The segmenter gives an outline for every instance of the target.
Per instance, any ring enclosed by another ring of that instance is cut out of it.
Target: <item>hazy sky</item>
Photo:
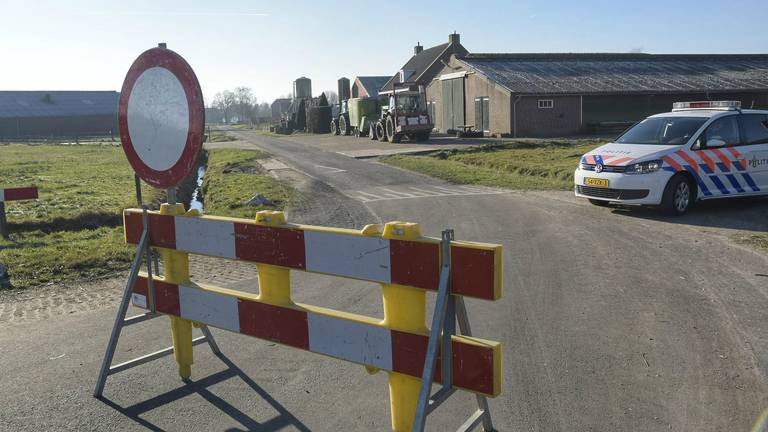
[[[460,32],[463,45],[471,52],[620,52],[639,51],[657,53],[768,53],[768,0],[564,1],[397,1],[226,1],[69,1],[0,0],[0,90],[119,90],[128,67],[140,53],[162,41],[186,58],[195,70],[208,101],[216,92],[243,84],[252,88],[260,101],[268,101],[291,92],[292,81],[302,75],[313,79],[313,93],[335,88],[339,76],[392,75],[409,58],[417,41],[428,47],[445,42],[452,31]]]

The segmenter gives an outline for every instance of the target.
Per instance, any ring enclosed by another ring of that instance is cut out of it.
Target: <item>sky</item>
[[[462,44],[471,52],[626,52],[669,53],[768,53],[768,0],[566,1],[481,1],[461,2],[439,1],[261,1],[180,1],[0,0],[0,90],[119,90],[129,66],[140,53],[163,42],[186,59],[195,71],[208,103],[216,92],[240,86],[249,86],[260,103],[291,93],[293,80],[303,75],[312,79],[313,94],[336,89],[336,80],[343,76],[392,75],[409,59],[417,42],[427,47],[447,42],[449,32],[460,32]]]

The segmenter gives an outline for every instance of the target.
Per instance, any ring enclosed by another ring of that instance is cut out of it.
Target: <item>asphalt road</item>
[[[394,220],[421,222],[423,233],[437,237],[442,228],[454,228],[457,238],[504,244],[505,292],[500,302],[467,301],[475,335],[504,343],[504,390],[490,405],[496,428],[505,431],[747,431],[768,403],[768,256],[732,242],[733,231],[765,231],[768,205],[761,200],[704,205],[685,218],[665,219],[648,210],[616,210],[595,208],[565,192],[516,192],[460,187],[369,161],[357,160],[325,149],[307,137],[273,138],[239,131],[239,146],[263,148],[292,169],[274,170],[276,175],[294,181],[309,199],[288,214],[290,221],[352,227]],[[224,332],[214,332],[230,362],[226,364],[198,346],[191,384],[180,383],[169,358],[109,378],[103,401],[90,396],[111,323],[120,280],[97,287],[71,287],[60,300],[34,302],[44,312],[11,304],[25,301],[0,296],[0,414],[0,430],[261,430],[388,430],[389,420],[386,375],[368,375],[361,367]],[[379,286],[295,272],[294,297],[299,301],[372,316],[382,316]],[[119,350],[118,361],[165,346],[169,334],[165,319],[127,329]],[[473,409],[472,395],[459,393],[428,419],[428,430],[454,430]],[[232,286],[251,290],[255,281],[247,279]],[[84,306],[70,304],[79,297]]]

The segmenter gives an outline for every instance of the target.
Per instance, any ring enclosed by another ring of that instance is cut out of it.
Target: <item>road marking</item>
[[[335,173],[346,172],[346,170],[341,169],[333,167],[331,167],[320,165],[316,165],[314,166],[318,168],[322,168],[326,169],[325,173]]]
[[[397,196],[411,197],[415,197],[417,196],[410,193],[395,191],[391,189],[387,188],[379,187],[379,189],[389,192],[394,195]]]
[[[466,196],[489,195],[495,195],[508,193],[508,191],[497,189],[478,186],[469,187],[465,186],[457,186],[453,188],[438,186],[424,186],[420,187],[408,186],[404,186],[405,191],[394,188],[377,187],[369,189],[377,194],[362,190],[355,190],[347,191],[347,195],[354,199],[364,202],[370,202],[394,200],[448,196]]]

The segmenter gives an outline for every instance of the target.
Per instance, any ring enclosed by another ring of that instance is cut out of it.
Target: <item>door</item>
[[[465,106],[464,97],[464,78],[458,78],[442,80],[443,112],[443,126],[445,131],[452,129],[456,129],[460,126],[465,125],[465,116],[464,110]]]
[[[705,182],[714,196],[728,196],[751,193],[755,191],[757,185],[752,172],[743,161],[750,149],[742,144],[738,115],[731,115],[716,120],[708,126],[696,142],[700,149],[696,153],[704,163],[700,166],[703,171],[699,171],[703,177],[710,180]]]
[[[756,185],[750,192],[764,192],[768,190],[768,115],[764,114],[742,114],[741,118],[743,137],[742,136],[743,145],[735,149],[742,154],[740,160]]]

